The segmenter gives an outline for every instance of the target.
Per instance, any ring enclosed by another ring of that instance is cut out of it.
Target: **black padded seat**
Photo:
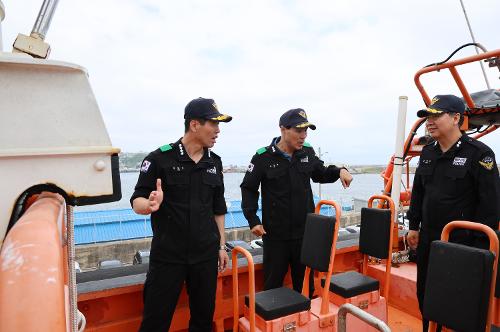
[[[343,273],[337,274],[331,277],[329,289],[332,292],[345,298],[348,298],[366,293],[373,291],[379,290],[379,281],[375,279],[365,275],[359,273],[354,271],[350,271]],[[324,278],[321,282],[324,288]]]
[[[434,241],[431,245],[423,309],[423,317],[454,330],[465,332],[485,331],[493,266],[494,256],[490,251],[454,243],[439,241]]]
[[[361,253],[381,259],[385,259],[388,258],[390,236],[391,232],[391,211],[388,209],[366,208],[361,208],[361,221],[359,245],[359,249]]]
[[[283,287],[260,292],[255,294],[255,310],[258,315],[267,321],[295,313],[309,310],[311,305],[310,299],[306,297],[290,288]],[[247,307],[249,303],[249,298],[248,294],[245,298],[245,303]]]
[[[500,332],[500,327],[493,325],[491,327],[491,332]]]

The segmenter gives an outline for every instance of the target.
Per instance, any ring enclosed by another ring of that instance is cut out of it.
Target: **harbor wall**
[[[139,250],[149,250],[151,241],[150,237],[146,238],[117,241],[104,242],[91,244],[76,245],[76,260],[79,264],[82,270],[87,270],[96,269],[100,261],[109,260],[119,260],[126,265],[132,264],[135,253]],[[241,240],[249,242],[257,238],[250,231],[248,227],[242,227],[238,228],[226,229],[226,241]],[[352,225],[356,225],[360,223],[360,212],[352,212],[342,215],[341,220],[340,227],[344,227]]]

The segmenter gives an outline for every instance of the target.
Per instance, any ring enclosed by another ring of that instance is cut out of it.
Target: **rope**
[[[67,211],[66,215],[67,223],[67,237],[68,259],[69,283],[68,287],[69,289],[70,311],[70,319],[71,327],[70,331],[81,331],[85,328],[85,321],[83,324],[83,329],[82,330],[78,329],[79,321],[81,322],[80,315],[83,316],[77,309],[77,295],[76,282],[75,259],[74,230],[73,207],[67,204]]]

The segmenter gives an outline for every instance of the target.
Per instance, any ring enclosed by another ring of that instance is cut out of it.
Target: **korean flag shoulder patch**
[[[149,168],[151,164],[151,162],[147,160],[144,160],[141,166],[141,167],[140,171],[144,173],[147,173]]]

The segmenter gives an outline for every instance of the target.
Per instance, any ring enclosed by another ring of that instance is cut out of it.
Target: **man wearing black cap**
[[[340,178],[344,187],[348,187],[353,178],[346,169],[333,166],[325,167],[320,159],[316,155],[312,147],[305,141],[308,127],[315,131],[316,126],[308,121],[305,111],[299,108],[287,111],[281,117],[279,123],[282,136],[274,138],[269,146],[258,149],[252,159],[241,185],[242,197],[242,210],[253,234],[257,236],[262,236],[264,244],[264,289],[280,288],[290,265],[293,287],[296,291],[301,292],[305,268],[300,261],[300,254],[307,212],[314,212],[314,204],[310,181],[322,183],[331,183]],[[257,215],[259,194],[259,186],[261,186],[262,200],[262,223]]]
[[[140,331],[168,331],[181,289],[185,281],[189,296],[190,318],[188,331],[211,331],[215,304],[215,295],[218,270],[223,271],[227,267],[228,257],[225,248],[224,217],[227,211],[224,194],[221,158],[210,150],[214,145],[219,133],[219,122],[229,122],[232,118],[219,112],[214,100],[199,98],[191,101],[185,108],[185,135],[176,142],[165,145],[150,153],[143,161],[135,191],[130,200],[135,212],[144,215],[151,214],[153,237],[151,245],[149,269],[144,287],[144,311]]]
[[[466,220],[482,223],[496,230],[500,219],[500,191],[499,174],[493,151],[487,145],[461,133],[460,126],[463,121],[465,106],[461,99],[452,95],[438,95],[432,99],[432,103],[427,109],[418,111],[417,116],[427,119],[426,126],[430,136],[436,141],[427,145],[423,148],[415,175],[412,192],[410,209],[407,214],[410,224],[410,230],[408,234],[408,241],[411,247],[417,247],[417,295],[421,312],[423,306],[427,268],[431,242],[439,239],[445,225],[454,220]],[[469,245],[482,247],[487,246],[487,239],[477,234],[464,231],[456,231],[451,234],[451,241]],[[424,320],[423,331],[427,331],[428,321]]]

